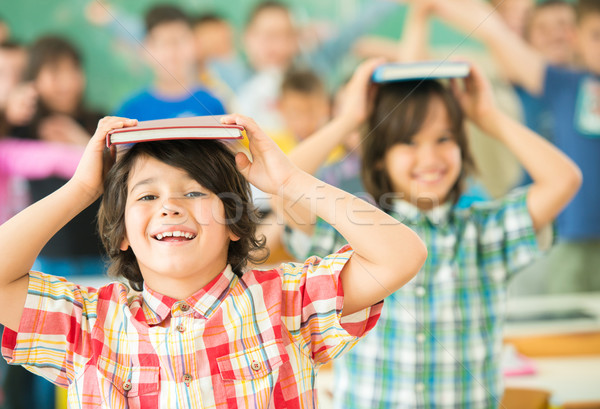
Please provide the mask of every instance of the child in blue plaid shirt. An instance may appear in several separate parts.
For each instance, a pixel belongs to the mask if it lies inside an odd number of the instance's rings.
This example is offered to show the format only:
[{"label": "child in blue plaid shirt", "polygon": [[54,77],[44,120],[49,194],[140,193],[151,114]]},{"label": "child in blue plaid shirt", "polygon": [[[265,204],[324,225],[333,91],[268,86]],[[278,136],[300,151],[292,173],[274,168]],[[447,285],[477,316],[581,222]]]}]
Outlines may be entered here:
[{"label": "child in blue plaid shirt", "polygon": [[[314,171],[344,136],[368,121],[367,132],[363,140],[362,178],[366,189],[381,208],[416,231],[428,246],[428,260],[414,279],[387,298],[379,324],[365,340],[335,364],[335,408],[496,408],[502,394],[500,361],[507,281],[519,270],[534,260],[538,249],[535,233],[549,224],[576,193],[581,183],[580,171],[572,161],[545,140],[500,112],[494,104],[488,82],[474,65],[463,84],[453,78],[448,86],[434,80],[397,82],[381,85],[376,91],[368,80],[378,62],[370,61],[358,68],[348,87],[345,106],[339,116],[302,144],[290,156],[303,170]],[[473,203],[467,210],[454,206],[463,192],[463,183],[473,163],[468,150],[465,128],[465,117],[471,120],[488,135],[502,142],[513,152],[533,178],[532,186],[513,191],[498,201]],[[330,226],[319,220],[316,225],[309,223],[310,215],[301,204],[288,208],[290,225],[312,236],[309,254],[327,254],[345,242]],[[368,97],[375,90],[374,101]]]}]

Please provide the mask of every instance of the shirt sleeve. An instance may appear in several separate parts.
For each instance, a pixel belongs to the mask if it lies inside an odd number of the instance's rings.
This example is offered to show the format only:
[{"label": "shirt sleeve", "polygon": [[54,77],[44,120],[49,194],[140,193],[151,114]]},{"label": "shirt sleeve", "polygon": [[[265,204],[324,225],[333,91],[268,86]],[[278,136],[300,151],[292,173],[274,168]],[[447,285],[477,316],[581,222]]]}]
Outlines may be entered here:
[{"label": "shirt sleeve", "polygon": [[5,328],[2,343],[2,354],[9,364],[18,364],[38,375],[42,376],[58,386],[67,387],[74,378],[75,369],[91,356],[91,334],[96,318],[96,310],[98,291],[90,288],[81,287],[68,282],[63,278],[32,271],[29,275],[28,293],[18,332]]},{"label": "shirt sleeve", "polygon": [[[514,190],[502,199],[476,208],[474,214],[481,230],[479,237],[484,267],[504,266],[508,278],[534,261],[540,252],[532,220],[527,205],[527,195],[530,187],[522,187]],[[502,259],[502,263],[498,263],[498,259]]]},{"label": "shirt sleeve", "polygon": [[358,340],[372,329],[380,316],[383,302],[342,318],[344,296],[340,278],[341,271],[354,252],[346,245],[337,253],[329,255],[323,258],[311,257],[302,264],[282,264],[283,276],[283,293],[282,320],[296,343],[318,364],[323,364],[350,349]]}]

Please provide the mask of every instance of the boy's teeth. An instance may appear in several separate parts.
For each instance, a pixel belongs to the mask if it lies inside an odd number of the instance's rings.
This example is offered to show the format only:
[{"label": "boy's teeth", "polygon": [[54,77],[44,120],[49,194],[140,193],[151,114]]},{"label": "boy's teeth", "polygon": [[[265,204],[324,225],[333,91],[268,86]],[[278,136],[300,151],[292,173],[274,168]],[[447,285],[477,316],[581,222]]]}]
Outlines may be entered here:
[{"label": "boy's teeth", "polygon": [[156,240],[161,240],[166,237],[183,237],[187,239],[191,239],[195,237],[195,235],[191,233],[187,232],[177,231],[168,231],[166,232],[160,233],[156,235]]}]

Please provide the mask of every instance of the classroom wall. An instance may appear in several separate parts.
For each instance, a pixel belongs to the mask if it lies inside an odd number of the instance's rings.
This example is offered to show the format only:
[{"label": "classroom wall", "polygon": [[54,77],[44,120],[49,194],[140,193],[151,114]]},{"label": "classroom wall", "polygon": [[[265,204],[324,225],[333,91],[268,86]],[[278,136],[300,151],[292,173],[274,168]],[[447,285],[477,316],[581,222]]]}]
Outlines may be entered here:
[{"label": "classroom wall", "polygon": [[[58,34],[66,36],[76,44],[82,52],[84,60],[84,66],[88,79],[87,99],[93,107],[112,112],[127,95],[148,83],[152,77],[143,60],[123,43],[123,39],[132,39],[126,29],[128,25],[124,19],[122,27],[119,21],[113,25],[114,29],[110,29],[91,25],[85,18],[85,12],[90,0],[56,0],[52,1],[24,0],[15,1],[1,0],[0,5],[0,16],[10,24],[14,39],[27,43],[44,34]],[[248,12],[258,2],[254,0],[163,0],[112,0],[108,2],[128,14],[142,16],[149,7],[157,3],[167,3],[178,4],[193,15],[209,11],[216,11],[233,22],[239,33],[242,29]],[[339,23],[350,20],[359,13],[361,6],[369,0],[282,0],[294,9],[297,20],[301,24],[314,19]],[[371,33],[392,38],[399,38],[405,13],[403,7],[399,7],[399,11],[390,15]],[[463,37],[439,24],[434,24],[432,40],[437,44],[463,42]]]}]

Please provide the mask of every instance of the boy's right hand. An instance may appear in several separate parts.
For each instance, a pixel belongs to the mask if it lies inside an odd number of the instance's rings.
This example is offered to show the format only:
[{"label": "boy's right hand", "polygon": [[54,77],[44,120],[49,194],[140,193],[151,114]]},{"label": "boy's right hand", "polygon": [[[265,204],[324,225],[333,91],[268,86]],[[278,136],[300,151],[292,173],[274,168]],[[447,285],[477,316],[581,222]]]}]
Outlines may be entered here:
[{"label": "boy's right hand", "polygon": [[114,161],[110,163],[106,163],[104,155],[106,144],[106,135],[110,130],[133,126],[137,125],[137,119],[131,119],[119,117],[104,117],[99,122],[97,129],[87,145],[80,162],[72,179],[71,180],[78,183],[90,196],[94,200],[99,197],[103,190],[103,184],[104,176]]}]

